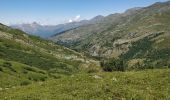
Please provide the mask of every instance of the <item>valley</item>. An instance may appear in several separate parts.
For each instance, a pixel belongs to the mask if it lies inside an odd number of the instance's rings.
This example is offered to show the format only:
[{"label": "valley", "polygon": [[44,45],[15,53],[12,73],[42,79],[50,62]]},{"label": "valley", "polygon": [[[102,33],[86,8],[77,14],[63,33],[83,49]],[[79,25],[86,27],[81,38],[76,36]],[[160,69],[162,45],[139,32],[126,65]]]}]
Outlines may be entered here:
[{"label": "valley", "polygon": [[116,13],[105,16],[99,15],[88,20],[80,20],[80,15],[78,15],[74,18],[70,19],[68,23],[53,25],[41,25],[37,22],[22,24],[6,25],[0,22],[0,100],[169,100],[170,98],[170,17],[170,1],[158,2],[146,7],[137,7],[129,9],[122,13]]}]

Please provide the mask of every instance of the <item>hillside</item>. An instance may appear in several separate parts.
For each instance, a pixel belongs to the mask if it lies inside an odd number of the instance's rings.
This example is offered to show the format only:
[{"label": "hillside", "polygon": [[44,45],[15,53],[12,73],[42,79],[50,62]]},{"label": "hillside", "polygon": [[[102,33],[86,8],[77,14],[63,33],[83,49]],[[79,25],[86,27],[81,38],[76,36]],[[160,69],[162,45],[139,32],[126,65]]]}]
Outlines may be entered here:
[{"label": "hillside", "polygon": [[72,76],[68,76],[60,78],[61,79],[49,80],[44,82],[40,82],[26,86],[4,89],[0,90],[0,99],[5,100],[11,100],[9,99],[16,100],[69,100],[86,100],[84,99],[91,100],[169,100],[170,98],[169,92],[170,90],[170,70],[168,69],[156,69],[152,70],[146,70],[135,72],[123,72],[103,73],[99,73],[85,74],[87,73],[76,74]]},{"label": "hillside", "polygon": [[170,41],[169,43],[170,35],[170,22],[169,24],[170,18],[170,1],[165,2],[159,2],[147,7],[139,8],[133,8],[128,10],[123,13],[118,13],[107,16],[102,19],[95,24],[91,24],[79,27],[75,29],[67,31],[64,33],[51,37],[51,40],[57,43],[68,47],[80,52],[83,52],[89,55],[100,58],[120,58],[126,60],[130,64],[134,65],[139,64],[140,66],[145,66],[146,64],[150,66],[170,66]]},{"label": "hillside", "polygon": [[81,54],[69,49],[55,44],[49,41],[41,39],[41,38],[25,34],[24,32],[16,29],[13,29],[9,27],[2,24],[0,24],[0,79],[1,77],[0,83],[0,87],[6,87],[10,88],[16,85],[23,85],[38,81],[44,81],[49,78],[57,78],[64,75],[70,75],[77,72],[84,71],[84,72],[89,71],[90,67],[94,67],[98,68],[99,65],[97,61],[91,59],[86,57]]}]

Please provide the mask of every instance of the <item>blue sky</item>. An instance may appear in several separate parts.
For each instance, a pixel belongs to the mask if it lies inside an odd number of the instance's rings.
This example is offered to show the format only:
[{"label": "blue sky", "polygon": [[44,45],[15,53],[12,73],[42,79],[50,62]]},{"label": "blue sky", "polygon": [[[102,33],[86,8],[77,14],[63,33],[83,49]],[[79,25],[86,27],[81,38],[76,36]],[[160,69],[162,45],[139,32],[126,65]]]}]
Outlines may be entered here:
[{"label": "blue sky", "polygon": [[105,16],[109,14],[124,12],[126,10],[130,8],[137,7],[144,7],[152,4],[156,2],[164,1],[168,1],[166,0],[0,0],[0,23],[9,24],[28,23],[34,22],[35,21],[41,24],[56,24],[65,23],[69,21],[87,19],[89,19],[97,15],[103,15]]}]

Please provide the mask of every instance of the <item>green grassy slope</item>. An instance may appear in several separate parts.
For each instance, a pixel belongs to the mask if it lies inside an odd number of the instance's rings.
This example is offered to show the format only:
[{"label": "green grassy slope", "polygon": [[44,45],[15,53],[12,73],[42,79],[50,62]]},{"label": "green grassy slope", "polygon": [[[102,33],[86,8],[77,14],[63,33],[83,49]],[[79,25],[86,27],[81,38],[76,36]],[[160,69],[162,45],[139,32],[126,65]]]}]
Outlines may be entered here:
[{"label": "green grassy slope", "polygon": [[78,74],[71,76],[67,76],[57,80],[50,80],[42,83],[38,83],[30,85],[23,87],[11,88],[7,90],[1,90],[0,93],[0,99],[26,100],[28,99],[31,100],[74,100],[87,100],[123,100],[121,99],[126,100],[124,99],[131,100],[131,99],[138,100],[148,100],[146,99],[153,100],[157,99],[160,100],[166,100],[170,99],[170,80],[169,76],[170,74],[170,70],[168,69],[164,69],[160,70],[156,69],[157,70],[148,70],[133,72],[124,72],[100,73],[86,74],[84,73]]},{"label": "green grassy slope", "polygon": [[22,86],[31,84],[35,82],[40,82],[45,81],[48,77],[49,79],[49,76],[46,71],[41,70],[34,67],[33,67],[23,64],[16,62],[11,61],[7,61],[0,59],[0,88],[15,88],[17,86]]},{"label": "green grassy slope", "polygon": [[[87,64],[85,61],[85,57],[82,55],[74,51],[69,49],[55,44],[49,41],[44,40],[34,36],[27,35],[23,32],[19,30],[9,28],[9,27],[2,25],[0,27],[0,58],[2,59],[9,60],[13,60],[22,63],[32,66],[47,70],[54,68],[60,67],[60,69],[65,68],[63,67],[60,66],[65,66],[66,69],[70,67],[74,67],[74,68],[78,67],[82,64]],[[89,62],[91,62],[90,59]]]},{"label": "green grassy slope", "polygon": [[5,87],[5,88],[17,86],[30,84],[39,81],[44,81],[48,78],[57,78],[64,75],[70,75],[74,73],[76,73],[80,71],[87,71],[91,67],[97,67],[98,62],[97,62],[86,57],[81,54],[69,49],[55,44],[49,41],[41,39],[41,38],[25,34],[25,33],[19,30],[11,28],[2,24],[0,24],[0,79],[0,87]]}]

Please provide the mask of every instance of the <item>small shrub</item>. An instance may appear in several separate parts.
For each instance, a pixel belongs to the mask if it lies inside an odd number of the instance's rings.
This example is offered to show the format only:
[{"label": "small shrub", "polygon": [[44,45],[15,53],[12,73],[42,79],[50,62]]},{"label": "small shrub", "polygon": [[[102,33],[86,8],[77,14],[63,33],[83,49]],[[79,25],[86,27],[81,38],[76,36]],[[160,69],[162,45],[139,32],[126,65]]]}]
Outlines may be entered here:
[{"label": "small shrub", "polygon": [[39,71],[38,72],[38,73],[45,74],[47,73],[41,70]]},{"label": "small shrub", "polygon": [[51,74],[49,74],[51,78],[52,76],[54,79],[58,79],[62,77],[59,75],[49,73]]},{"label": "small shrub", "polygon": [[124,61],[120,59],[110,59],[106,61],[103,61],[100,63],[103,70],[108,72],[117,71],[125,71],[126,69],[126,65],[125,61]]},{"label": "small shrub", "polygon": [[28,67],[24,67],[24,69],[29,70],[27,71],[37,72],[34,68]]},{"label": "small shrub", "polygon": [[90,73],[94,73],[99,72],[99,70],[93,67],[89,68],[87,72]]},{"label": "small shrub", "polygon": [[5,67],[11,67],[13,65],[9,62],[4,62],[3,65]]},{"label": "small shrub", "polygon": [[0,71],[3,72],[3,70],[0,66]]},{"label": "small shrub", "polygon": [[32,80],[32,78],[30,77],[27,78],[30,80]]},{"label": "small shrub", "polygon": [[32,80],[36,82],[40,81],[44,81],[48,78],[44,76],[34,76],[34,78],[33,76],[31,80]]},{"label": "small shrub", "polygon": [[108,65],[104,65],[103,67],[102,65],[102,69],[107,72],[111,72],[116,69],[114,68],[116,67]]},{"label": "small shrub", "polygon": [[25,81],[22,81],[20,85],[23,86],[25,86],[31,84],[31,82],[27,80],[23,80]]},{"label": "small shrub", "polygon": [[39,79],[40,81],[44,81],[48,78],[46,77],[40,77]]},{"label": "small shrub", "polygon": [[87,67],[87,72],[90,73],[95,73],[100,71],[100,68],[94,64],[90,64],[88,68]]},{"label": "small shrub", "polygon": [[27,70],[23,70],[22,72],[23,74],[27,74],[29,72]]},{"label": "small shrub", "polygon": [[9,62],[4,62],[3,65],[3,67],[5,67],[9,69],[14,72],[18,72],[11,66],[13,65]]},{"label": "small shrub", "polygon": [[47,76],[35,74],[33,74],[29,76],[28,79],[32,81],[38,82],[39,81],[45,81],[47,78]]}]

